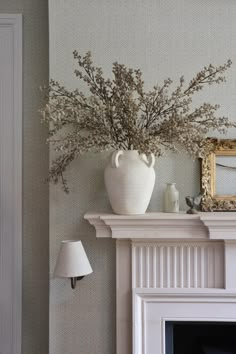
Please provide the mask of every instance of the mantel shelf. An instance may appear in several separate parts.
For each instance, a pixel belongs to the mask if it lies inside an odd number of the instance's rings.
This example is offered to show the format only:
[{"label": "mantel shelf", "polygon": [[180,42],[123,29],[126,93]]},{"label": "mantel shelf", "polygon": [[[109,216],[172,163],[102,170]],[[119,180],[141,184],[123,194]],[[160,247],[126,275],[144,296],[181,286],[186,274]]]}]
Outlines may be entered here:
[{"label": "mantel shelf", "polygon": [[211,213],[199,213],[194,215],[190,215],[185,213],[148,213],[141,215],[124,215],[96,213],[87,213],[84,217],[88,220],[90,224],[94,226],[96,230],[96,237],[101,238],[108,237],[118,239],[161,239],[165,240],[172,239],[214,239],[231,241],[236,240],[236,213],[232,212],[213,212]]}]

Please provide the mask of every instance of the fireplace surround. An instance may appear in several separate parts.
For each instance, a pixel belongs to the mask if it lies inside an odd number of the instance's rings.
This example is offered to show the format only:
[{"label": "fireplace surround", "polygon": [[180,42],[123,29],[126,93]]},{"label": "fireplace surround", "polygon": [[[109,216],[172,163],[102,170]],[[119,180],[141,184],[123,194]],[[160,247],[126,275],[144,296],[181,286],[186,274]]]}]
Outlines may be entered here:
[{"label": "fireplace surround", "polygon": [[166,325],[171,322],[186,323],[226,323],[230,324],[236,322],[236,213],[200,213],[196,215],[159,213],[148,213],[143,215],[129,216],[106,214],[89,213],[84,216],[95,228],[97,237],[110,237],[116,239],[116,298],[117,314],[116,318],[117,338],[117,354],[168,354],[166,348]]}]

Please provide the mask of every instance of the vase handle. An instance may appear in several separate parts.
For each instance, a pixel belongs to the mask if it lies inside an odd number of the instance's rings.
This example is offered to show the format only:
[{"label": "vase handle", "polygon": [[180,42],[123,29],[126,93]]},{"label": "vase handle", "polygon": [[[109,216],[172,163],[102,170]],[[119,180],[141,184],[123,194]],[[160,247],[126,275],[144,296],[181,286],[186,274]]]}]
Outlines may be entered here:
[{"label": "vase handle", "polygon": [[141,154],[140,156],[142,161],[144,161],[149,168],[153,168],[155,164],[155,157],[153,153],[152,152],[149,156],[149,158],[146,158],[148,157],[144,154]]},{"label": "vase handle", "polygon": [[150,156],[149,161],[149,167],[152,168],[154,167],[155,163],[155,157],[153,153],[152,153],[148,156]]},{"label": "vase handle", "polygon": [[119,166],[119,157],[125,153],[121,150],[113,152],[111,159],[111,163],[113,168],[118,168]]}]

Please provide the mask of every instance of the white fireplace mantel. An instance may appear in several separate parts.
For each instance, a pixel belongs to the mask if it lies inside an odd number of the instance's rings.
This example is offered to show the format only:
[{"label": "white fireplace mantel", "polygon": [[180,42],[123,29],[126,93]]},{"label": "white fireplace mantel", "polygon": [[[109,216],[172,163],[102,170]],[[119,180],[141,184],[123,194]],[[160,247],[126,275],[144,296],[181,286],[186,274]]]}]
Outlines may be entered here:
[{"label": "white fireplace mantel", "polygon": [[192,215],[184,213],[148,213],[141,215],[123,215],[109,214],[87,213],[85,217],[96,230],[96,237],[111,237],[117,239],[167,239],[171,238],[184,239],[207,239],[230,240],[236,240],[236,213],[232,212],[214,212],[210,213],[200,213]]},{"label": "white fireplace mantel", "polygon": [[117,338],[117,354],[165,354],[164,337],[164,327],[165,319],[176,318],[181,321],[185,318],[196,321],[236,321],[236,212],[215,212],[190,215],[183,213],[172,214],[166,213],[149,213],[142,215],[131,215],[127,216],[111,214],[86,213],[85,217],[95,228],[97,238],[116,238],[116,294],[117,314],[116,318]]}]

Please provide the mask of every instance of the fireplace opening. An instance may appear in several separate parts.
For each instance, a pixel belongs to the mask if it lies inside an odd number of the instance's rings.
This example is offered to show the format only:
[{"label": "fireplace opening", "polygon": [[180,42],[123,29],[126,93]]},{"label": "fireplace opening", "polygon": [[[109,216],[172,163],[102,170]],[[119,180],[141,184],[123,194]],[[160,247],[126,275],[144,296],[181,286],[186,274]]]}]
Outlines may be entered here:
[{"label": "fireplace opening", "polygon": [[166,354],[236,354],[236,323],[230,322],[191,322],[167,321],[165,325],[165,334]]}]

